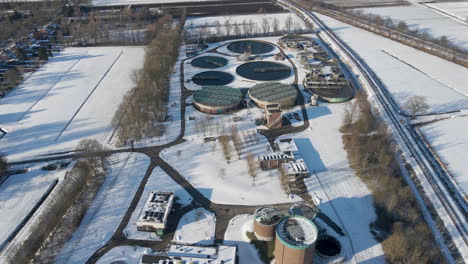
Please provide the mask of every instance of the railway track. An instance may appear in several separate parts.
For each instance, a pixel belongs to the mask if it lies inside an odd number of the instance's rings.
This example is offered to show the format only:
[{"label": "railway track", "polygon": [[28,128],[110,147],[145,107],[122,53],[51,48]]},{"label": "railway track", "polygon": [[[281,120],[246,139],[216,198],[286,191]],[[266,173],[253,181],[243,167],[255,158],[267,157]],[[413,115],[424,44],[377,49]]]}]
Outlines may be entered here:
[{"label": "railway track", "polygon": [[[295,4],[278,0],[282,4],[287,6],[309,26],[313,28],[312,22],[319,26],[323,32],[332,43],[348,57],[350,62],[357,68],[362,77],[367,82],[374,93],[382,108],[392,125],[396,133],[401,140],[400,146],[407,149],[422,173],[421,174],[427,181],[430,185],[429,193],[418,193],[422,196],[426,196],[436,209],[433,201],[440,203],[450,218],[444,218],[439,214],[444,222],[445,227],[451,231],[439,230],[439,232],[447,234],[453,239],[458,237],[462,239],[463,243],[455,243],[459,251],[466,250],[468,244],[467,205],[465,200],[461,197],[448,173],[440,166],[435,158],[414,129],[414,128],[408,125],[400,108],[381,81],[364,61],[348,46],[331,31],[328,28],[315,14]],[[460,252],[462,257],[466,257],[466,252]],[[438,210],[437,213],[443,213]]]}]

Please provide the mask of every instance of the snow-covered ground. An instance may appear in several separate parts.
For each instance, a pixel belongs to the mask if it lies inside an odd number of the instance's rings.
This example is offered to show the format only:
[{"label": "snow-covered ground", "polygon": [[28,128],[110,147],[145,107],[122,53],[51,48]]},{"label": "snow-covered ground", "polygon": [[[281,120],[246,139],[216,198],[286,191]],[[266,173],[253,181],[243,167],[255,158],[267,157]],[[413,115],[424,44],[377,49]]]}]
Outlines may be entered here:
[{"label": "snow-covered ground", "polygon": [[155,190],[164,191],[171,191],[175,193],[176,202],[183,206],[189,205],[193,199],[192,197],[165,172],[159,167],[156,167],[148,179],[145,189],[137,206],[133,212],[129,222],[127,226],[124,230],[125,235],[128,239],[149,240],[159,240],[159,237],[153,232],[145,232],[137,230],[136,223],[150,192]]},{"label": "snow-covered ground", "polygon": [[354,50],[372,69],[376,73],[399,104],[403,105],[410,96],[418,95],[426,97],[430,107],[429,112],[440,112],[468,108],[468,69],[464,67],[431,55],[391,40],[341,22],[329,17],[317,14],[319,18]]},{"label": "snow-covered ground", "polygon": [[455,181],[462,192],[462,196],[465,197],[468,193],[468,174],[466,168],[466,164],[468,164],[468,157],[467,153],[468,147],[468,133],[466,132],[468,128],[468,117],[465,115],[443,120],[426,125],[420,127],[420,131],[424,134],[426,138],[430,143],[444,163],[447,165],[448,169],[455,179]]},{"label": "snow-covered ground", "polygon": [[0,127],[8,131],[7,135],[0,139],[2,150],[8,157],[10,161],[36,157],[42,154],[53,152],[73,150],[80,140],[86,138],[95,138],[104,144],[108,144],[114,132],[111,123],[113,116],[125,93],[132,87],[131,72],[143,64],[144,47],[93,47],[91,48],[68,48],[54,57],[45,65],[26,79],[24,83],[0,100]]},{"label": "snow-covered ground", "polygon": [[468,24],[468,2],[464,1],[465,2],[449,2],[429,3],[431,4],[426,3],[425,5],[435,8],[460,19],[465,20]]},{"label": "snow-covered ground", "polygon": [[[207,115],[199,112],[191,106],[187,107],[186,142],[162,151],[160,155],[193,185],[207,198],[216,203],[227,204],[235,204],[256,205],[274,203],[292,202],[280,187],[279,173],[277,170],[259,171],[255,181],[249,176],[246,158],[246,154],[250,152],[255,156],[271,152],[267,140],[256,132],[255,119],[261,117],[261,111],[256,108],[242,110],[234,114],[242,119],[239,123],[233,121],[233,115],[224,115],[210,116],[214,118],[207,122],[205,134],[199,125],[200,121],[205,120]],[[203,138],[221,135],[225,131],[229,133],[230,125],[236,125],[244,142],[240,160],[234,151],[230,164],[225,161],[219,141],[204,143]],[[189,121],[189,117],[195,117],[196,120]],[[231,148],[234,149],[231,143]]]},{"label": "snow-covered ground", "polygon": [[41,170],[41,166],[46,164],[37,164],[30,168],[28,172],[19,174],[12,175],[3,182],[0,186],[0,250],[8,238],[15,230],[20,223],[25,220],[28,215],[42,198],[53,188],[57,180],[61,177],[63,177],[68,170],[64,169],[53,171],[49,171]]},{"label": "snow-covered ground", "polygon": [[[426,32],[435,37],[445,36],[459,46],[468,49],[468,21],[465,23],[456,20],[446,15],[440,13],[424,5],[415,4],[410,6],[381,7],[373,8],[366,8],[358,9],[368,13],[377,14],[385,17],[389,17],[397,23],[400,21],[406,22],[410,29],[418,28],[422,32]],[[465,5],[465,13],[468,8],[467,3],[451,3],[452,8],[452,12],[455,5],[462,9]]]},{"label": "snow-covered ground", "polygon": [[122,263],[139,263],[142,254],[149,253],[153,251],[148,248],[132,246],[119,246],[111,249],[98,260],[96,264]]},{"label": "snow-covered ground", "polygon": [[150,160],[146,155],[138,153],[120,153],[109,157],[113,162],[107,174],[103,185],[90,205],[80,225],[74,233],[70,240],[65,244],[57,258],[55,263],[76,263],[78,264],[85,263],[94,252],[107,243],[117,228],[126,212],[135,193],[148,167]]},{"label": "snow-covered ground", "polygon": [[264,263],[259,259],[258,253],[256,249],[253,245],[249,243],[249,240],[246,235],[247,232],[253,232],[253,215],[246,215],[238,215],[231,219],[226,230],[223,243],[225,245],[233,246],[237,246],[237,254],[239,257],[239,263],[242,264],[246,263],[251,264],[259,264]]},{"label": "snow-covered ground", "polygon": [[344,230],[345,236],[337,236],[343,246],[344,255],[348,263],[360,263],[364,262],[375,263],[384,263],[383,252],[379,243],[375,240],[370,232],[369,225],[375,218],[372,195],[370,190],[355,176],[354,172],[349,166],[346,152],[343,148],[339,127],[341,126],[346,104],[330,104],[320,103],[317,107],[307,106],[310,126],[305,132],[280,137],[284,138],[293,138],[310,170],[317,173],[304,181],[308,191],[322,211]]},{"label": "snow-covered ground", "polygon": [[178,224],[176,232],[175,232],[173,241],[177,243],[186,244],[209,245],[214,244],[215,237],[215,233],[216,219],[214,214],[210,212],[203,208],[197,208],[185,214],[180,220]]}]

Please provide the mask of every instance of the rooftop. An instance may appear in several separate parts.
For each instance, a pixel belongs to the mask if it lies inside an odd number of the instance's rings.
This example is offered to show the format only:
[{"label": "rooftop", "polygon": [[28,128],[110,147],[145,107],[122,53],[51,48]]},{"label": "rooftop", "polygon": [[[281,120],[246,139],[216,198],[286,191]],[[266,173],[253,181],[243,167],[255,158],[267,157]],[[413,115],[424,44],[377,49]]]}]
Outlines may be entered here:
[{"label": "rooftop", "polygon": [[200,90],[194,92],[193,97],[194,101],[200,104],[211,106],[234,106],[240,103],[242,98],[242,94],[240,90],[232,88],[228,86],[205,86]]},{"label": "rooftop", "polygon": [[304,174],[308,174],[309,172],[308,168],[304,161],[302,160],[298,160],[294,161],[291,161],[286,163],[282,163],[281,165],[283,169],[286,173],[288,175]]},{"label": "rooftop", "polygon": [[278,209],[269,207],[261,207],[256,210],[254,216],[256,221],[262,224],[269,225],[273,224],[278,222],[283,215]]},{"label": "rooftop", "polygon": [[151,191],[146,202],[144,207],[140,214],[137,224],[153,223],[160,224],[165,226],[170,210],[171,210],[174,198],[174,193],[172,192],[155,191]]},{"label": "rooftop", "polygon": [[309,247],[314,244],[317,238],[318,234],[317,228],[314,223],[310,220],[302,216],[293,216],[283,219],[277,226],[276,233],[279,240],[285,245],[292,248],[300,249],[304,249]]},{"label": "rooftop", "polygon": [[288,98],[293,98],[297,97],[297,91],[294,86],[277,82],[271,82],[269,83],[264,83],[258,84],[249,89],[249,93],[251,96],[263,101],[275,102],[281,99]]}]

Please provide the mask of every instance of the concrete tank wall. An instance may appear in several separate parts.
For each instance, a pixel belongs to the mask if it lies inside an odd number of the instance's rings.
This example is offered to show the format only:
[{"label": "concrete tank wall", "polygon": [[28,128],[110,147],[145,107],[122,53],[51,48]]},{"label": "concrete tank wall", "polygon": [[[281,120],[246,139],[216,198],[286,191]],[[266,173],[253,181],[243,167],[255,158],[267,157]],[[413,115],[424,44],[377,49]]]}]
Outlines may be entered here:
[{"label": "concrete tank wall", "polygon": [[254,228],[253,228],[255,235],[256,236],[258,240],[269,241],[271,241],[275,239],[275,234],[276,224],[268,225],[264,225],[260,223],[254,218]]},{"label": "concrete tank wall", "polygon": [[313,264],[313,259],[315,248],[315,243],[304,249],[297,248],[293,248],[289,247],[282,242],[277,235],[275,242],[275,249],[274,253],[275,257],[275,264]]}]

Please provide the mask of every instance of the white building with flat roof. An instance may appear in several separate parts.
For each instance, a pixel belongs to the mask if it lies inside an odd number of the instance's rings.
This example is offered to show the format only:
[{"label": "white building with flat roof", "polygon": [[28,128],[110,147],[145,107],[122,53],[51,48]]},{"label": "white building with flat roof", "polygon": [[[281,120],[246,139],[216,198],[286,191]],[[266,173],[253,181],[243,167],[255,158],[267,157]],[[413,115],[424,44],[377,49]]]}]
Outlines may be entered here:
[{"label": "white building with flat roof", "polygon": [[155,232],[159,235],[163,235],[167,224],[167,220],[172,208],[174,200],[174,192],[155,191],[151,191],[145,204],[141,212],[136,224],[139,231],[146,231]]}]

